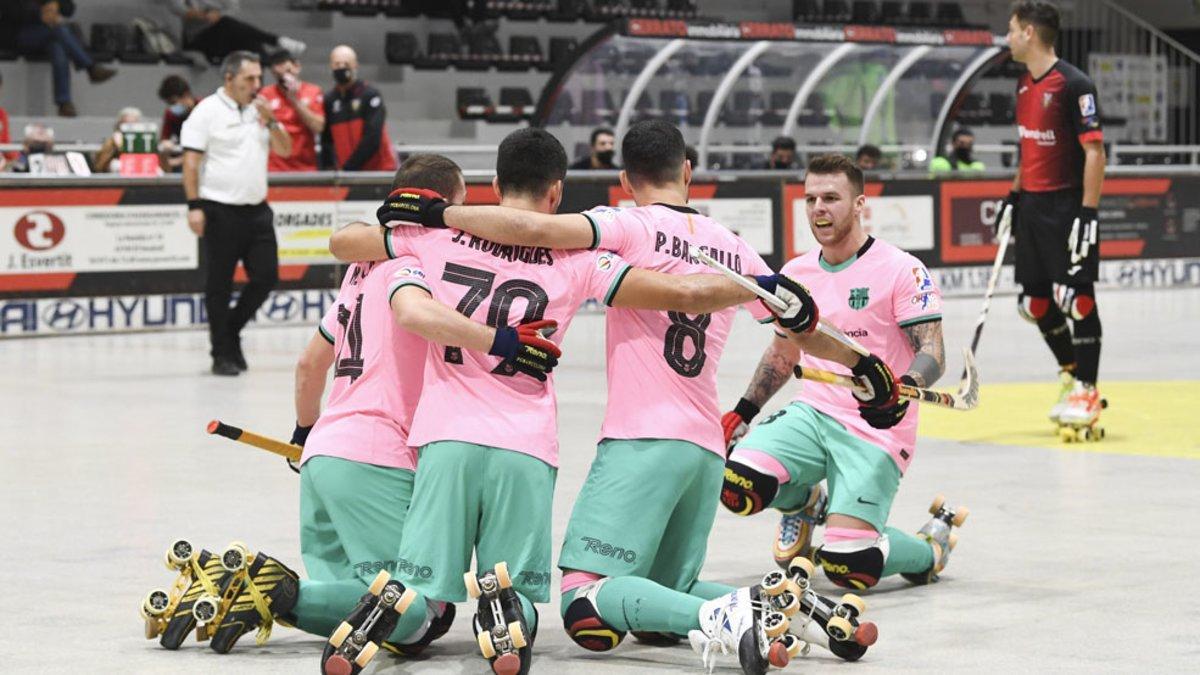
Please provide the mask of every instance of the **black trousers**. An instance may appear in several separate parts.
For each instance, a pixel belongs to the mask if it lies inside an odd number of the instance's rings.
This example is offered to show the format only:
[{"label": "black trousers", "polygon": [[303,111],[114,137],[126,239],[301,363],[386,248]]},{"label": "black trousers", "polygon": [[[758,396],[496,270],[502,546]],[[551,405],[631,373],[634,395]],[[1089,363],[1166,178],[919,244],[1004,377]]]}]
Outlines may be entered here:
[{"label": "black trousers", "polygon": [[[201,240],[206,274],[205,299],[210,331],[211,353],[213,357],[229,356],[234,342],[241,330],[254,315],[278,280],[278,249],[273,224],[273,212],[265,202],[255,205],[227,205],[205,200],[202,205],[206,220],[205,233]],[[230,308],[234,275],[238,261],[243,263],[249,280],[242,290],[235,306]]]}]

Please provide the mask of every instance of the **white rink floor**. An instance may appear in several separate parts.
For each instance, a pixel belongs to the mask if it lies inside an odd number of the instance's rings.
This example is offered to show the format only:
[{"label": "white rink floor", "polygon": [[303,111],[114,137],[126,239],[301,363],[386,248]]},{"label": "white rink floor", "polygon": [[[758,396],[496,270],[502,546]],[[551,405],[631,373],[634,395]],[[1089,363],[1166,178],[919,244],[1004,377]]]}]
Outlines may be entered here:
[{"label": "white rink floor", "polygon": [[[317,671],[321,639],[283,628],[261,649],[247,635],[232,654],[222,657],[192,642],[172,654],[143,639],[137,607],[146,590],[172,581],[160,561],[169,540],[183,536],[212,549],[238,538],[299,568],[296,477],[274,456],[203,434],[205,423],[214,417],[286,439],[292,428],[292,361],[311,333],[310,329],[252,329],[246,338],[251,372],[230,380],[208,376],[204,333],[180,333],[0,341],[0,410],[0,531],[6,544],[0,548],[0,651],[5,672],[289,673]],[[892,671],[1084,672],[1193,671],[1200,656],[1200,594],[1197,590],[1200,520],[1194,518],[1200,474],[1200,425],[1194,426],[1189,459],[925,439],[894,505],[893,523],[913,530],[921,525],[930,498],[940,491],[973,510],[942,584],[914,589],[895,577],[867,595],[868,615],[880,625],[880,641],[859,664],[844,664],[818,650],[787,670]],[[1111,380],[1199,380],[1196,328],[1200,291],[1110,292],[1099,298],[1106,331],[1102,377]],[[558,381],[563,460],[555,516],[556,543],[591,457],[604,403],[601,316],[583,315],[572,327]],[[610,654],[595,655],[571,645],[559,626],[556,597],[542,612],[536,673],[624,673],[701,672],[688,648],[652,649],[629,642]],[[1034,328],[1017,319],[1011,298],[997,298],[978,363],[984,383],[1050,381],[1052,363]],[[776,522],[767,514],[743,521],[721,510],[711,538],[705,577],[739,585],[772,568],[769,547]],[[374,673],[484,673],[466,620],[418,662],[379,657]],[[736,402],[769,334],[741,315],[722,366],[722,402]],[[979,301],[947,302],[948,373],[955,374]],[[980,425],[1003,416],[1005,410],[979,410]],[[1124,428],[1119,433],[1136,438],[1140,429]],[[1188,398],[1200,402],[1200,383]]]}]

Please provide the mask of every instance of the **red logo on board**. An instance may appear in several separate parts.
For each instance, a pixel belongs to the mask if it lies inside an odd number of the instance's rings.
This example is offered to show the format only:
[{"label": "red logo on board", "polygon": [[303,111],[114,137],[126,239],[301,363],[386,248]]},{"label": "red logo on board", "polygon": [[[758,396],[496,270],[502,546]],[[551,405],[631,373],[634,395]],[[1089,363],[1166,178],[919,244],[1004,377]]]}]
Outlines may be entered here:
[{"label": "red logo on board", "polygon": [[65,227],[60,218],[53,214],[45,211],[33,211],[23,215],[16,223],[14,229],[14,237],[21,246],[32,251],[42,251],[50,249],[60,244],[65,235]]}]

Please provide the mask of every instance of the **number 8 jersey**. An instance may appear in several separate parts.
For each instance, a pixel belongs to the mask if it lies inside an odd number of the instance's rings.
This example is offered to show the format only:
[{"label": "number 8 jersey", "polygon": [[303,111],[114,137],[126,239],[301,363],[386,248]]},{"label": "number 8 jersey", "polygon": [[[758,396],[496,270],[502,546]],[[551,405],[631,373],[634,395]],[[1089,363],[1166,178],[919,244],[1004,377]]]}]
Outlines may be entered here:
[{"label": "number 8 jersey", "polygon": [[[437,300],[476,321],[494,327],[550,319],[558,322],[558,330],[550,339],[559,345],[573,317],[588,298],[611,298],[630,267],[615,254],[502,245],[452,229],[429,230],[403,226],[392,229],[387,238],[388,253],[411,272],[393,276],[392,292],[410,284],[426,288]],[[409,440],[417,448],[437,441],[458,441],[507,449],[535,456],[551,466],[558,467],[558,448],[553,373],[545,383],[515,372],[497,356],[431,344],[426,353],[425,380]]]},{"label": "number 8 jersey", "polygon": [[[625,439],[669,439],[690,441],[725,458],[716,380],[717,368],[736,311],[735,307],[710,314],[690,315],[677,312],[608,308],[606,322],[608,401],[600,438]],[[595,228],[597,247],[616,252],[635,267],[673,274],[717,273],[687,254],[691,244],[742,275],[772,274],[772,270],[747,243],[724,226],[690,208],[660,204],[627,209],[598,208],[585,213]],[[758,300],[743,305],[762,323],[773,319],[769,311]]]}]

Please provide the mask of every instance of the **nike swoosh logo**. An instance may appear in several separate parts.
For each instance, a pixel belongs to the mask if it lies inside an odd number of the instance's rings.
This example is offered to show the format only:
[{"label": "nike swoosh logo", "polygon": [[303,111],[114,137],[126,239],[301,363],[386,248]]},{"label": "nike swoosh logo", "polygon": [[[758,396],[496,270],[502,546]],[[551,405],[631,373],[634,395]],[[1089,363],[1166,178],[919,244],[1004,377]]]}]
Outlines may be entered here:
[{"label": "nike swoosh logo", "polygon": [[858,503],[869,505],[873,505],[878,506],[878,503],[868,501],[864,500],[860,497],[857,498]]}]

